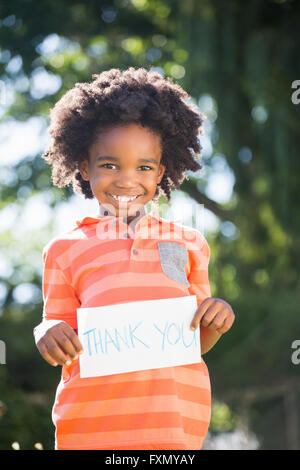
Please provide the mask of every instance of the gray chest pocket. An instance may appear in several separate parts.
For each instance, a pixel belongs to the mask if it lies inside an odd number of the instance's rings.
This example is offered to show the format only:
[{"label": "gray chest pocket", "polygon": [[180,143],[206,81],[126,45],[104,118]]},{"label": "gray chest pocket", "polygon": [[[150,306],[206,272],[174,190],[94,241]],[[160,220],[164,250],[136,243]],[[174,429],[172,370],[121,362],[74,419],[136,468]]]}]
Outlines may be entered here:
[{"label": "gray chest pocket", "polygon": [[190,285],[187,279],[186,274],[184,268],[188,261],[188,254],[186,249],[181,245],[176,243],[166,242],[159,242],[158,246],[160,257],[161,266],[163,271],[168,277],[189,287]]}]

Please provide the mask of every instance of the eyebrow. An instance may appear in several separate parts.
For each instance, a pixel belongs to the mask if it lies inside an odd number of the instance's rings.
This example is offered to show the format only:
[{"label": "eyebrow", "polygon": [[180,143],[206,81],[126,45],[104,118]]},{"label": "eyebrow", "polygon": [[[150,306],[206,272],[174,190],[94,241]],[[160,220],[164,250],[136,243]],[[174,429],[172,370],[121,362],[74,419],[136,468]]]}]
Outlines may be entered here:
[{"label": "eyebrow", "polygon": [[[98,162],[100,161],[109,160],[117,162],[121,160],[117,157],[109,156],[99,156],[96,161]],[[158,163],[155,159],[149,158],[141,158],[140,157],[139,162],[144,163],[151,163],[157,165],[158,165]]]}]

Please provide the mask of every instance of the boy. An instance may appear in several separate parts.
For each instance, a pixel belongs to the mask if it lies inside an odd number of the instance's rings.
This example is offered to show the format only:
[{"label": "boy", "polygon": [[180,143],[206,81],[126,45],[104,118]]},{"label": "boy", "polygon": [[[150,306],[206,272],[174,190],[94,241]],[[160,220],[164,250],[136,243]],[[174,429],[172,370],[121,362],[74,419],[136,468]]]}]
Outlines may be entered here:
[{"label": "boy", "polygon": [[[74,190],[83,193],[86,198],[96,198],[99,203],[99,216],[83,218],[73,230],[52,240],[43,250],[44,272],[43,284],[44,304],[43,322],[35,329],[36,344],[44,359],[52,365],[62,364],[62,378],[58,387],[52,416],[56,429],[56,449],[200,449],[209,425],[211,400],[209,376],[204,360],[196,364],[80,379],[78,354],[83,351],[77,335],[76,309],[129,302],[196,295],[198,307],[191,324],[192,329],[200,326],[202,355],[208,351],[232,325],[234,316],[231,306],[221,299],[211,298],[208,277],[209,246],[198,230],[182,226],[183,236],[175,241],[173,236],[179,225],[161,218],[155,213],[146,214],[145,205],[151,200],[156,201],[162,191],[169,202],[172,187],[178,188],[184,179],[186,170],[195,171],[202,167],[194,159],[191,151],[200,152],[198,134],[202,119],[194,106],[183,101],[188,94],[169,79],[164,79],[157,73],[131,67],[122,73],[116,68],[95,76],[92,83],[79,83],[64,95],[52,110],[50,131],[52,142],[44,157],[52,166],[53,183],[60,187],[72,182]],[[113,231],[118,237],[102,236]],[[151,236],[145,236],[150,226]]]}]

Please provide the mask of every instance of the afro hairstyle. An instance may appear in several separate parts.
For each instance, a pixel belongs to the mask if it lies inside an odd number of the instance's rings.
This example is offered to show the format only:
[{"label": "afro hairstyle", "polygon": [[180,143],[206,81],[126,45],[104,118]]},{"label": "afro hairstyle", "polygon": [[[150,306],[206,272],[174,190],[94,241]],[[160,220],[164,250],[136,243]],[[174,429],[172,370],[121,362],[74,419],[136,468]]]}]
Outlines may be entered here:
[{"label": "afro hairstyle", "polygon": [[98,132],[133,123],[146,127],[160,137],[162,152],[161,164],[166,166],[164,175],[156,190],[155,201],[163,193],[169,202],[172,188],[178,189],[185,178],[187,169],[194,172],[202,168],[195,156],[201,157],[201,147],[198,135],[203,133],[201,127],[205,116],[199,112],[197,106],[190,102],[190,95],[169,77],[165,78],[155,70],[149,71],[144,68],[130,67],[124,71],[114,68],[92,76],[93,82],[76,83],[74,87],[65,93],[50,111],[50,124],[48,131],[51,137],[50,144],[42,156],[52,167],[52,181],[54,185],[61,188],[71,184],[74,192],[83,194],[85,198],[92,199],[94,196],[88,181],[84,181],[79,170],[81,162],[89,158],[89,147],[93,144]]}]

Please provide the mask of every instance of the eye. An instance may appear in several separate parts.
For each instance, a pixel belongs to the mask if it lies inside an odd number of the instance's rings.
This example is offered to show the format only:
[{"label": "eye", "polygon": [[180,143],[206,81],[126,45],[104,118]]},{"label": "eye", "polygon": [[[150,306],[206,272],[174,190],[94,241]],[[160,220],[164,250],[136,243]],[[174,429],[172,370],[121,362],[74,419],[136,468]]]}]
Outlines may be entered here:
[{"label": "eye", "polygon": [[99,166],[100,168],[105,167],[105,168],[109,166],[113,167],[116,165],[112,164],[106,163],[108,164],[104,164]]},{"label": "eye", "polygon": [[152,167],[146,166],[142,166],[139,168],[146,168],[150,170],[152,170]]},{"label": "eye", "polygon": [[[116,167],[116,165],[108,163],[104,164],[103,164],[99,166],[99,168],[103,168],[112,169],[108,167]],[[138,167],[144,169],[146,168],[147,171],[152,170],[153,170],[153,168],[148,166],[142,165],[144,166]]]}]

